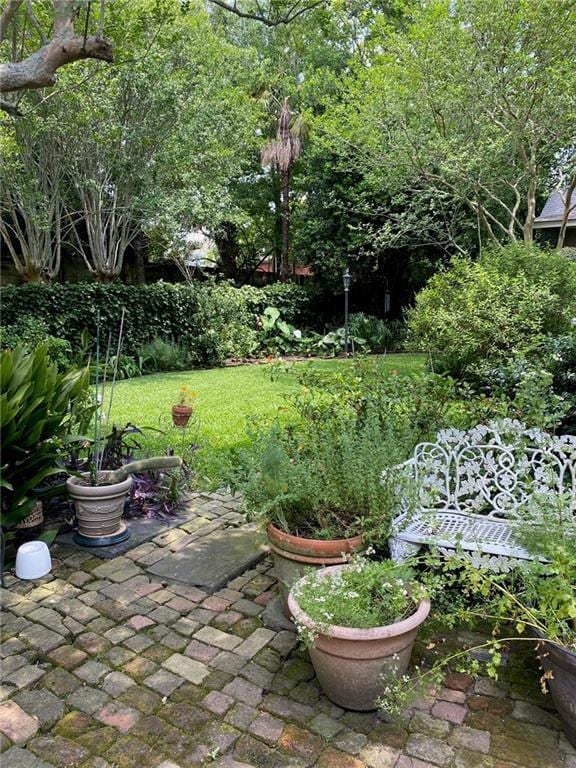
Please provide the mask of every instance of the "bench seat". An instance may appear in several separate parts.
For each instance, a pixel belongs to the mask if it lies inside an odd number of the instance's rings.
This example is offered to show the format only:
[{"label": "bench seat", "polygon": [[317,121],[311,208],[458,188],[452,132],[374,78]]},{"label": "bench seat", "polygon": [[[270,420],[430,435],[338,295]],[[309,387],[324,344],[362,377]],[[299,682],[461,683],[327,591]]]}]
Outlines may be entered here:
[{"label": "bench seat", "polygon": [[439,432],[435,442],[420,443],[416,448],[413,457],[403,465],[405,475],[414,486],[416,498],[406,503],[403,512],[393,520],[390,547],[392,559],[402,562],[417,553],[422,546],[435,546],[442,552],[463,551],[479,564],[508,571],[513,563],[533,557],[515,539],[515,529],[527,517],[538,525],[538,518],[534,518],[533,502],[561,500],[568,512],[566,525],[576,528],[576,437],[567,435],[557,437],[536,429],[529,429],[519,421],[507,419],[485,425],[479,425],[467,431],[448,429]]}]

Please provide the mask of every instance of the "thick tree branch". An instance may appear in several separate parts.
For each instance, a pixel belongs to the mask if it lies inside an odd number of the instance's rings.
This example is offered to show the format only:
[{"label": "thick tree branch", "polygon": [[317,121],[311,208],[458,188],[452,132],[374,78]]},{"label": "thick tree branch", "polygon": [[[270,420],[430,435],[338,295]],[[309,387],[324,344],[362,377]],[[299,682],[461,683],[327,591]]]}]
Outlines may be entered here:
[{"label": "thick tree branch", "polygon": [[109,62],[113,62],[113,53],[111,44],[103,38],[91,36],[85,38],[81,36],[70,36],[53,40],[22,61],[9,63],[0,65],[0,93],[22,90],[41,88],[54,85],[56,81],[56,73],[58,69],[72,62],[82,59],[92,58]]},{"label": "thick tree branch", "polygon": [[252,13],[241,10],[238,6],[236,0],[230,3],[225,2],[225,0],[208,0],[213,4],[241,18],[250,20],[257,21],[269,27],[275,27],[288,24],[304,14],[326,3],[326,0],[317,0],[313,2],[308,2],[304,6],[300,6],[300,2],[296,2],[284,15],[276,18],[272,18],[262,13]]}]

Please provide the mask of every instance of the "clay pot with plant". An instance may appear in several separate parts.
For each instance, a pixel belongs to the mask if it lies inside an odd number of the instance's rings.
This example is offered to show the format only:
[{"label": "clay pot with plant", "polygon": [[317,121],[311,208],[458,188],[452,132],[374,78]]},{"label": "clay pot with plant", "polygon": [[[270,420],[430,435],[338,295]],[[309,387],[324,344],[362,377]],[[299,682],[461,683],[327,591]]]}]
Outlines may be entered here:
[{"label": "clay pot with plant", "polygon": [[332,702],[347,709],[366,711],[377,709],[381,698],[391,683],[403,678],[407,671],[418,630],[429,614],[430,604],[422,587],[414,581],[414,574],[410,569],[387,560],[377,562],[356,555],[348,564],[324,569],[304,577],[293,586],[289,595],[289,605],[301,638],[309,648],[310,657],[322,690]]},{"label": "clay pot with plant", "polygon": [[197,393],[190,390],[184,386],[179,389],[178,402],[172,406],[172,419],[175,427],[185,428],[187,426],[193,411],[193,406]]},{"label": "clay pot with plant", "polygon": [[[534,558],[514,567],[511,563],[503,573],[481,565],[461,552],[447,558],[431,555],[421,558],[429,573],[420,573],[424,583],[429,582],[429,590],[441,596],[443,603],[442,626],[477,626],[478,622],[492,627],[492,637],[476,646],[445,653],[439,652],[432,668],[415,679],[396,697],[407,702],[413,690],[417,696],[424,686],[440,682],[447,668],[468,669],[473,675],[477,670],[477,655],[479,651],[488,652],[487,674],[496,680],[506,655],[502,653],[503,647],[533,649],[542,671],[540,683],[542,691],[550,693],[569,741],[576,747],[576,510],[573,496],[559,494],[555,499],[550,495],[534,494],[523,511],[523,517],[515,529],[515,540]],[[459,597],[452,605],[447,597],[452,594]]]},{"label": "clay pot with plant", "polygon": [[362,551],[371,540],[386,540],[390,522],[397,510],[401,489],[390,472],[382,482],[382,470],[397,461],[397,454],[384,435],[376,418],[367,417],[361,422],[354,419],[322,423],[304,423],[295,428],[276,424],[269,430],[253,432],[249,449],[244,450],[227,481],[233,491],[241,491],[247,518],[260,520],[266,526],[284,613],[289,616],[288,593],[295,582],[311,571],[345,563],[351,554]]},{"label": "clay pot with plant", "polygon": [[129,531],[121,519],[132,487],[132,474],[155,470],[178,468],[182,465],[182,459],[176,456],[160,456],[132,462],[114,470],[99,470],[69,477],[67,481],[67,487],[70,498],[74,500],[78,530],[76,541],[86,546],[103,546],[122,541],[129,537]]}]

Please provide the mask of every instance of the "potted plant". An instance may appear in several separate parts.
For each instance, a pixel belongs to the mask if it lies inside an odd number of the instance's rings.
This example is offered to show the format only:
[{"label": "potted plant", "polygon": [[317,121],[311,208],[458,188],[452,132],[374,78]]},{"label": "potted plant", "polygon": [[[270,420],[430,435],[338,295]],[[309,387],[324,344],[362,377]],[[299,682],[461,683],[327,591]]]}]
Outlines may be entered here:
[{"label": "potted plant", "polygon": [[[569,740],[576,747],[576,517],[573,498],[560,495],[555,499],[548,496],[534,495],[515,533],[518,543],[533,555],[533,559],[510,564],[505,572],[496,572],[460,552],[448,558],[425,557],[430,572],[422,577],[443,604],[442,621],[444,626],[487,624],[492,627],[492,636],[479,645],[445,654],[441,652],[431,668],[408,683],[406,688],[419,694],[423,682],[439,681],[448,665],[475,673],[478,669],[478,651],[488,651],[487,673],[496,679],[503,657],[502,650],[505,646],[521,643],[533,646],[542,670],[541,685],[543,690],[550,692]],[[406,701],[410,694],[407,690],[394,691],[394,697]],[[447,598],[451,593],[456,599]]]},{"label": "potted plant", "polygon": [[179,391],[178,399],[178,403],[172,406],[172,417],[174,426],[183,428],[186,427],[192,414],[194,401],[197,396],[197,393],[192,391],[186,386],[182,386]]},{"label": "potted plant", "polygon": [[350,554],[362,550],[370,540],[386,540],[390,523],[402,495],[398,479],[390,472],[382,483],[382,469],[397,463],[398,456],[393,435],[383,428],[376,414],[367,413],[362,419],[351,416],[304,421],[296,425],[283,426],[277,423],[267,431],[253,431],[250,449],[243,451],[228,481],[233,490],[243,492],[245,509],[250,519],[258,519],[266,526],[285,615],[289,616],[287,597],[291,586],[310,570],[345,563]]},{"label": "potted plant", "polygon": [[373,561],[357,556],[348,564],[327,568],[305,576],[292,587],[289,596],[289,606],[301,636],[309,647],[311,660],[323,691],[333,702],[347,709],[366,711],[377,709],[381,695],[389,682],[405,675],[419,627],[429,615],[430,605],[421,586],[415,582],[413,570],[388,560]]},{"label": "potted plant", "polygon": [[182,459],[176,456],[160,456],[132,462],[114,470],[99,470],[82,473],[78,476],[69,477],[67,481],[68,492],[75,504],[76,517],[78,524],[78,532],[75,536],[76,541],[86,546],[105,546],[125,540],[130,536],[127,526],[120,521],[132,486],[132,474],[142,472],[181,467]]}]

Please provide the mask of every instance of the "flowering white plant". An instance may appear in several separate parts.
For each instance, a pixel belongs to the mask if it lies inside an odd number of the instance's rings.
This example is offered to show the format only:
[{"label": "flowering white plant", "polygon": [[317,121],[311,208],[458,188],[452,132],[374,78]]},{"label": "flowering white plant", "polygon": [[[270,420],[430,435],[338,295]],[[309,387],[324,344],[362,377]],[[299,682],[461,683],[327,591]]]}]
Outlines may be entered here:
[{"label": "flowering white plant", "polygon": [[414,572],[409,566],[396,564],[389,560],[376,561],[357,555],[352,557],[348,564],[337,570],[330,572],[320,570],[303,578],[293,589],[293,596],[306,617],[305,623],[301,621],[298,626],[299,635],[306,644],[310,644],[317,634],[330,634],[330,626],[350,627],[360,629],[386,626],[405,619],[415,611],[417,605],[424,596],[424,589],[414,581]]}]

